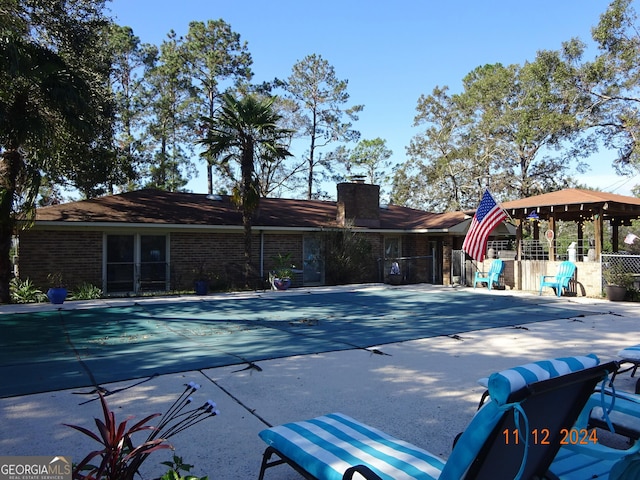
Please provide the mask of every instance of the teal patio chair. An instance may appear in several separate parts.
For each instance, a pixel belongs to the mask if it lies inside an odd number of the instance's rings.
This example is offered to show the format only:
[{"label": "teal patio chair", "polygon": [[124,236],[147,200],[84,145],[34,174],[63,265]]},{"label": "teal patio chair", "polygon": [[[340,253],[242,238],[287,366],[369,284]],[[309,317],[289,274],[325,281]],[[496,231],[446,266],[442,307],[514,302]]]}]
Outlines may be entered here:
[{"label": "teal patio chair", "polygon": [[[562,431],[561,447],[544,477],[545,480],[607,480],[611,478],[637,479],[640,466],[640,395],[617,391],[611,386],[617,374],[628,371],[628,367],[621,369],[622,362],[616,362],[618,370],[611,375],[611,383],[598,387],[590,396],[572,428]],[[579,364],[587,366],[598,361],[596,356],[592,354],[585,357],[570,357],[547,362],[539,362],[522,366],[511,370],[537,370],[541,368],[560,373],[568,368],[576,368],[571,364],[579,359]],[[547,430],[531,430],[534,442],[546,441]],[[488,389],[482,396],[479,409],[490,396]],[[489,385],[489,378],[481,378],[478,382],[487,389]],[[601,443],[601,436],[606,430],[608,445]],[[623,470],[625,475],[617,477]]]},{"label": "teal patio chair", "polygon": [[[549,469],[553,476],[549,478],[564,480],[588,480],[593,479],[606,480],[610,478],[623,479],[639,479],[640,470],[640,396],[623,392],[616,392],[607,388],[592,394],[572,429],[568,431],[562,446]],[[603,444],[598,438],[604,431],[608,432],[608,445]],[[617,442],[611,441],[616,435],[621,439]]]},{"label": "teal patio chair", "polygon": [[474,289],[478,282],[486,282],[489,290],[491,290],[494,283],[499,286],[499,279],[504,269],[504,261],[501,259],[496,259],[492,261],[488,272],[487,272],[485,277],[485,272],[476,271],[474,279]]},{"label": "teal patio chair", "polygon": [[[630,366],[624,370],[617,373],[622,373],[627,371],[631,371],[631,377],[634,377],[640,364],[640,344],[626,347],[619,351],[617,355],[621,358],[620,365],[630,364]],[[635,394],[640,394],[640,379],[638,379],[636,383],[635,390]]]},{"label": "teal patio chair", "polygon": [[562,291],[569,288],[569,283],[575,274],[576,266],[573,262],[568,261],[564,261],[559,264],[556,275],[551,275],[541,276],[540,289],[539,295],[542,295],[542,291],[544,287],[549,287],[554,288],[558,297],[562,296]]},{"label": "teal patio chair", "polygon": [[[561,432],[571,428],[597,385],[617,368],[615,361],[600,365],[595,355],[547,361],[496,373],[489,377],[489,399],[478,411],[467,428],[458,439],[447,461],[409,443],[405,442],[341,413],[334,413],[303,421],[284,424],[261,431],[259,435],[267,445],[263,457],[259,480],[263,480],[266,469],[286,463],[307,479],[328,480],[350,480],[356,472],[367,480],[389,480],[403,478],[451,480],[476,479],[509,480],[543,478],[560,448]],[[543,430],[551,432],[544,442],[531,441],[533,433]]]}]

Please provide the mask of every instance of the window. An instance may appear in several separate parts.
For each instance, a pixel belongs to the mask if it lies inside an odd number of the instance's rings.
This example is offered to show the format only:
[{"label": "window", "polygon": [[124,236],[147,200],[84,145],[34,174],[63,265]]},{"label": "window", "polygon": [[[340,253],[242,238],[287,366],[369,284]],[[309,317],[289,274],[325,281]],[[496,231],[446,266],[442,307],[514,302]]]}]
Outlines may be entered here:
[{"label": "window", "polygon": [[324,261],[322,255],[322,243],[319,237],[305,236],[303,240],[303,285],[307,286],[312,285],[320,285],[324,284]]},{"label": "window", "polygon": [[400,258],[401,254],[400,241],[400,237],[385,237],[385,259],[395,259]]}]

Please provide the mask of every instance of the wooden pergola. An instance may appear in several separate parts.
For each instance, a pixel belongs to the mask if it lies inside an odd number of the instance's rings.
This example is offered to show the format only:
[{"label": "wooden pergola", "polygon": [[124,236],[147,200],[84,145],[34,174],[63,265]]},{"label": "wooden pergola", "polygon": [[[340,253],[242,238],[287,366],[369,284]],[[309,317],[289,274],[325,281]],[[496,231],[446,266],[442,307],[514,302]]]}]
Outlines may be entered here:
[{"label": "wooden pergola", "polygon": [[[516,241],[518,246],[517,259],[521,261],[521,243],[524,223],[529,220],[532,216],[549,222],[549,230],[553,230],[555,239],[557,221],[577,222],[578,228],[578,245],[583,246],[583,226],[585,222],[593,222],[594,226],[595,248],[596,259],[602,252],[604,228],[604,222],[607,221],[611,224],[613,249],[617,251],[618,240],[618,227],[622,225],[631,225],[632,220],[640,218],[640,198],[632,197],[597,191],[577,189],[566,189],[554,192],[503,203],[502,206],[516,223]],[[538,223],[534,222],[534,238],[539,239]],[[553,244],[551,244],[550,259],[554,256]]]}]

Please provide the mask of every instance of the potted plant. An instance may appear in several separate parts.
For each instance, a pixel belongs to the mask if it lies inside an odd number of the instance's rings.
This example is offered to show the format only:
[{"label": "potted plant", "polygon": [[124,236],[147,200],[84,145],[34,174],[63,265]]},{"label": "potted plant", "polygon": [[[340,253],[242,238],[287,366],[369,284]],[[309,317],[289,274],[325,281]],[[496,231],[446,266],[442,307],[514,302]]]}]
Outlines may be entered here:
[{"label": "potted plant", "polygon": [[602,273],[606,283],[605,290],[607,298],[611,301],[620,301],[624,300],[627,292],[633,283],[633,276],[630,272],[626,271],[621,263],[611,263],[603,267],[603,271]]},{"label": "potted plant", "polygon": [[275,267],[271,275],[272,285],[276,290],[287,290],[291,285],[291,279],[293,275],[291,259],[291,253],[283,254],[279,253],[277,256],[273,257],[275,263]]},{"label": "potted plant", "polygon": [[195,276],[194,285],[195,293],[198,295],[207,295],[209,287],[210,276],[208,272],[206,272],[205,264],[206,263],[202,262],[197,269],[194,270]]},{"label": "potted plant", "polygon": [[51,286],[47,292],[47,296],[49,300],[52,304],[63,304],[67,296],[68,291],[64,284],[62,274],[58,272],[59,273],[49,274],[48,279]]}]

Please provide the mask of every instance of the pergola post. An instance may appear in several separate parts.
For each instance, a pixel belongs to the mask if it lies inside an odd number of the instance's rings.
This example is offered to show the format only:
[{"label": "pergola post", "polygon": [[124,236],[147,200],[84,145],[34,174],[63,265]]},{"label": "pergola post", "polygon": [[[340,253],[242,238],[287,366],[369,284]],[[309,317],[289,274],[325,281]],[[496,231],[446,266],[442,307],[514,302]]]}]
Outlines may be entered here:
[{"label": "pergola post", "polygon": [[617,219],[613,219],[609,222],[612,228],[612,251],[614,252],[618,252],[619,250],[618,246],[619,244],[619,222]]},{"label": "pergola post", "polygon": [[595,249],[596,261],[599,261],[603,248],[603,218],[602,211],[603,210],[599,209],[594,216],[594,227],[595,245]]},{"label": "pergola post", "polygon": [[577,235],[578,239],[577,252],[577,258],[581,261],[582,261],[584,254],[585,256],[585,251],[583,247],[584,228],[583,230],[584,225],[582,221],[578,221],[577,224]]}]

